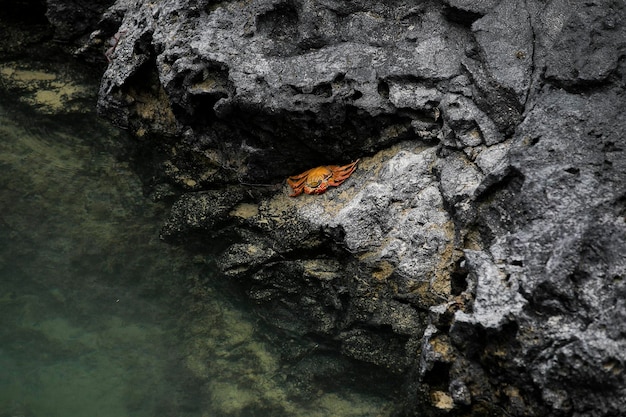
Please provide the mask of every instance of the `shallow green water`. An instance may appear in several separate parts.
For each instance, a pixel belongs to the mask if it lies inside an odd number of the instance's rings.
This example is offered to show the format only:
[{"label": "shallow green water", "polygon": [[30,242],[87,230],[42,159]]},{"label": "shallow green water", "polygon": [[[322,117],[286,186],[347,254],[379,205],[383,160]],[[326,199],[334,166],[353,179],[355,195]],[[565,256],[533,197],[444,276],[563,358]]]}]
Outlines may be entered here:
[{"label": "shallow green water", "polygon": [[[351,388],[351,380],[360,381],[358,368],[332,354],[310,355],[318,346],[309,340],[276,340],[244,306],[245,301],[228,295],[211,283],[220,282],[204,257],[192,257],[161,242],[157,236],[167,208],[144,197],[141,184],[127,164],[110,155],[115,143],[130,139],[97,119],[93,113],[48,116],[10,100],[0,91],[0,416],[107,417],[174,415],[179,416],[331,416],[336,417],[383,416],[390,400],[378,396],[376,386],[366,393]],[[343,380],[323,380],[320,366],[347,377]],[[284,359],[285,345],[291,350],[291,362]],[[313,368],[319,373],[306,378]]]},{"label": "shallow green water", "polygon": [[102,146],[119,134],[90,115],[52,117],[39,115],[13,103],[0,102],[0,416],[137,416],[161,414],[164,410],[177,408],[187,400],[175,394],[185,369],[172,372],[181,353],[176,351],[176,315],[169,297],[177,295],[175,290],[163,284],[168,276],[174,283],[184,272],[178,269],[174,254],[158,241],[158,221],[162,209],[143,198],[140,184],[125,164],[115,160]]}]

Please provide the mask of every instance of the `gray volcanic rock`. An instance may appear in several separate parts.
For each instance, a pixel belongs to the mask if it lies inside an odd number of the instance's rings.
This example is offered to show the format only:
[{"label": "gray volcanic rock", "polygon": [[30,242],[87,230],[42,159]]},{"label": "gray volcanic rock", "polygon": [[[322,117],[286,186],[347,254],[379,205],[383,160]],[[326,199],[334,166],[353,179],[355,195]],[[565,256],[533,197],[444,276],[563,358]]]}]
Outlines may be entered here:
[{"label": "gray volcanic rock", "polygon": [[59,41],[68,42],[85,35],[90,32],[99,21],[103,12],[113,4],[115,0],[64,0],[60,1],[54,0],[48,0],[46,3],[46,10],[45,15],[50,24],[55,27],[54,37]]},{"label": "gray volcanic rock", "polygon": [[[256,203],[241,195],[236,188],[225,189],[220,196],[210,192],[199,192],[185,195],[175,205],[163,232],[164,238],[173,239],[189,236],[191,230],[212,230],[220,235],[229,229],[213,227],[216,221],[229,224],[237,236],[216,263],[226,277],[241,281],[249,281],[248,295],[265,311],[264,316],[277,327],[304,335],[313,332],[334,340],[341,351],[352,357],[379,365],[395,373],[405,372],[410,364],[410,347],[416,348],[424,328],[426,310],[429,305],[449,297],[451,289],[449,270],[460,255],[453,250],[453,226],[443,206],[443,200],[432,171],[436,148],[404,142],[361,162],[358,171],[340,188],[319,196],[288,197],[286,190]],[[410,180],[397,178],[398,173],[411,172]],[[384,185],[391,179],[396,185]]]},{"label": "gray volcanic rock", "polygon": [[619,72],[619,62],[623,54],[623,46],[626,30],[620,23],[624,17],[623,2],[618,1],[598,2],[591,1],[585,3],[579,7],[567,10],[565,14],[559,4],[548,9],[549,14],[541,19],[546,31],[541,37],[541,41],[551,48],[550,53],[546,57],[546,71],[545,76],[552,81],[567,86],[600,83],[608,80],[611,75]]},{"label": "gray volcanic rock", "polygon": [[[626,202],[625,112],[626,34],[623,24],[626,5],[619,1],[573,3],[563,0],[410,2],[302,0],[203,1],[167,0],[159,3],[119,0],[104,16],[93,40],[107,33],[120,35],[101,85],[98,107],[102,114],[134,133],[147,151],[157,180],[171,182],[182,192],[163,229],[162,238],[175,242],[219,242],[210,247],[223,277],[241,284],[264,317],[280,331],[318,337],[351,358],[374,364],[406,378],[406,395],[398,401],[398,415],[615,416],[626,410],[626,328]],[[344,184],[319,196],[290,197],[284,178],[321,164],[344,164],[359,158],[359,167]]]},{"label": "gray volcanic rock", "polygon": [[534,53],[533,34],[530,12],[525,4],[514,0],[503,0],[489,13],[474,23],[472,27],[477,42],[480,48],[479,55],[483,58],[486,68],[496,82],[513,91],[520,104],[524,104],[528,95],[533,66],[532,57]]},{"label": "gray volcanic rock", "polygon": [[[528,370],[546,402],[559,411],[600,415],[623,408],[618,398],[624,398],[625,388],[621,368],[626,360],[625,322],[619,300],[624,294],[623,278],[626,271],[626,228],[624,206],[626,163],[615,147],[617,143],[624,143],[622,135],[626,128],[626,124],[620,115],[624,108],[623,94],[617,91],[583,96],[560,91],[543,94],[518,131],[518,140],[510,154],[512,166],[525,180],[513,204],[518,213],[508,234],[497,237],[490,250],[510,284],[528,303],[516,320],[524,337],[519,356],[521,363],[532,363]],[[587,411],[598,406],[598,398],[605,395],[603,407],[592,414]],[[501,313],[502,309],[496,305],[488,308]],[[525,340],[531,332],[535,340]]]},{"label": "gray volcanic rock", "polygon": [[[368,3],[337,6],[332,3],[313,5],[276,1],[231,2],[213,6],[170,1],[149,7],[142,2],[125,2],[115,10],[128,9],[118,31],[124,34],[112,55],[112,62],[104,76],[99,103],[100,111],[122,126],[130,128],[141,136],[146,134],[170,137],[184,132],[194,137],[195,155],[210,154],[195,164],[171,159],[177,169],[190,170],[193,177],[210,165],[220,171],[199,180],[205,185],[238,179],[247,182],[274,181],[302,168],[304,163],[327,163],[334,160],[333,154],[355,158],[401,140],[423,136],[436,128],[434,112],[438,99],[436,95],[420,103],[396,103],[409,106],[406,112],[398,112],[393,101],[405,89],[412,98],[412,91],[421,87],[417,79],[428,79],[433,86],[460,73],[462,46],[467,41],[468,31],[446,27],[444,16],[435,9],[397,4],[392,7],[382,2],[372,7]],[[420,133],[413,126],[419,120]]]}]

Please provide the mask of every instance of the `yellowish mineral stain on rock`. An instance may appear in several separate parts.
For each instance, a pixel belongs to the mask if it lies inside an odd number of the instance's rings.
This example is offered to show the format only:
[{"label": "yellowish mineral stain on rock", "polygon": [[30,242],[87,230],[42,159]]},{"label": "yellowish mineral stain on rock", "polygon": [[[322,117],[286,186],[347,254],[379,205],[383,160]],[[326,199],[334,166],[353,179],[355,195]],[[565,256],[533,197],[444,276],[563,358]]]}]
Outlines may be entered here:
[{"label": "yellowish mineral stain on rock", "polygon": [[236,206],[229,214],[232,217],[238,217],[244,219],[249,219],[255,217],[259,214],[259,207],[255,204],[243,203]]},{"label": "yellowish mineral stain on rock", "polygon": [[437,408],[444,410],[451,410],[454,406],[453,400],[449,394],[443,391],[434,391],[430,393],[432,404]]},{"label": "yellowish mineral stain on rock", "polygon": [[317,279],[323,281],[330,281],[338,277],[338,271],[341,270],[341,265],[337,262],[325,259],[322,260],[318,259],[313,259],[309,260],[305,260],[302,262],[304,269],[304,276]]},{"label": "yellowish mineral stain on rock", "polygon": [[394,270],[395,269],[393,265],[387,261],[382,260],[378,263],[375,270],[373,271],[372,275],[375,279],[379,281],[383,281],[390,277]]},{"label": "yellowish mineral stain on rock", "polygon": [[197,183],[194,179],[188,178],[187,178],[183,180],[184,184],[189,187],[194,187],[198,184]]},{"label": "yellowish mineral stain on rock", "polygon": [[[161,131],[175,134],[177,130],[177,122],[171,106],[170,100],[162,86],[155,80],[157,88],[130,88],[127,93],[134,105],[134,109],[141,120],[145,124],[148,131],[152,130],[147,126],[158,127],[157,131]],[[172,154],[176,154],[173,150]]]},{"label": "yellowish mineral stain on rock", "polygon": [[430,340],[428,340],[434,352],[438,354],[440,359],[449,362],[453,361],[454,357],[452,349],[448,342],[437,337]]},{"label": "yellowish mineral stain on rock", "polygon": [[451,292],[451,273],[454,267],[454,264],[459,255],[455,249],[454,240],[455,229],[452,221],[447,221],[442,228],[447,238],[447,244],[440,253],[440,260],[437,265],[435,272],[435,276],[431,284],[431,288],[434,293],[445,298],[449,296]]}]

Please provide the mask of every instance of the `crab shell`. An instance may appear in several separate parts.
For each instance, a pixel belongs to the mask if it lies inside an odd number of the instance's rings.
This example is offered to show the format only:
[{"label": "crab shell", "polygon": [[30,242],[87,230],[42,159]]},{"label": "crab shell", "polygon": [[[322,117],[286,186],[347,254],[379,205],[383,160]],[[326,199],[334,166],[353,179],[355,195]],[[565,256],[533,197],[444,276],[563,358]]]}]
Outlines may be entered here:
[{"label": "crab shell", "polygon": [[295,197],[303,193],[314,195],[323,194],[329,186],[337,187],[343,183],[354,171],[359,160],[357,160],[347,165],[341,166],[332,165],[316,167],[306,171],[301,174],[289,177],[286,182],[292,187],[294,192],[289,196]]}]

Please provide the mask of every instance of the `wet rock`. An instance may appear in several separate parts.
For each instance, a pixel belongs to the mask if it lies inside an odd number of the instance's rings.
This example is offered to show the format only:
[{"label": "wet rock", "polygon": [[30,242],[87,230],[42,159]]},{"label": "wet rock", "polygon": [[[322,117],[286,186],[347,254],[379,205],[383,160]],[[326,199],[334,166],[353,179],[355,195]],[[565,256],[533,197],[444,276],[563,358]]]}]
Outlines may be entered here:
[{"label": "wet rock", "polygon": [[170,240],[183,239],[194,232],[212,230],[221,224],[229,220],[230,213],[238,203],[246,197],[241,194],[241,190],[230,189],[227,193],[222,190],[203,191],[194,193],[188,193],[181,196],[171,208],[169,219],[162,229],[161,236],[163,239]]},{"label": "wet rock", "polygon": [[89,1],[79,0],[65,0],[61,1],[53,0],[46,0],[46,11],[45,15],[48,21],[55,29],[54,35],[57,40],[65,42],[74,40],[88,33],[94,28],[101,18],[103,12],[113,4],[115,0],[93,0]]}]

